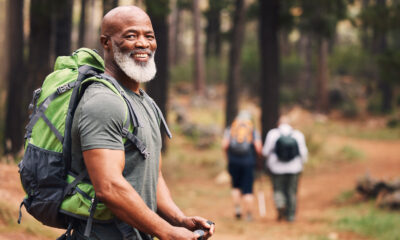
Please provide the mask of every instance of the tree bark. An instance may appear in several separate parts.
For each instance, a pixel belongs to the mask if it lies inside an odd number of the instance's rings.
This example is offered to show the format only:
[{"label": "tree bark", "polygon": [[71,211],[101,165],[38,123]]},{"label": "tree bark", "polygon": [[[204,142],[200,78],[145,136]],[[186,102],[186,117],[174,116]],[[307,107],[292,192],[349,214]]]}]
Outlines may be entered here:
[{"label": "tree bark", "polygon": [[177,64],[178,54],[177,49],[178,51],[179,42],[178,44],[179,38],[179,34],[180,14],[180,10],[179,10],[177,2],[175,2],[169,17],[169,62],[170,66],[173,66]]},{"label": "tree bark", "polygon": [[313,99],[313,95],[309,94],[313,92],[312,75],[312,57],[313,53],[312,48],[312,38],[310,33],[305,33],[305,32],[301,34],[301,36],[299,45],[299,54],[301,58],[304,63],[304,66],[301,72],[300,78],[297,87],[302,90],[301,91],[303,98],[307,101],[303,102],[305,103],[312,100]]},{"label": "tree bark", "polygon": [[328,68],[327,64],[328,46],[328,40],[322,37],[321,36],[318,42],[318,58],[317,69],[316,88],[317,92],[316,93],[316,107],[319,112],[327,112],[328,110],[329,105],[328,98]]},{"label": "tree bark", "polygon": [[56,15],[55,19],[56,23],[55,32],[55,56],[62,56],[69,55],[71,50],[71,38],[72,18],[72,14],[73,0],[58,0],[55,7],[55,11]]},{"label": "tree bark", "polygon": [[207,13],[207,24],[206,31],[207,35],[206,44],[206,56],[214,55],[219,57],[221,53],[221,38],[220,27],[221,23],[220,19],[221,11],[222,8],[221,1],[209,0],[209,9]]},{"label": "tree bark", "polygon": [[[393,88],[390,83],[386,81],[377,73],[378,82],[378,86],[381,93],[381,110],[383,113],[387,113],[391,111],[392,109],[393,92]],[[373,34],[373,53],[376,55],[383,55],[388,48],[387,37],[387,32],[383,29],[374,29]],[[387,1],[385,0],[376,0],[376,5],[380,7],[386,7]]]},{"label": "tree bark", "polygon": [[279,116],[279,95],[280,79],[279,68],[280,64],[279,53],[278,35],[279,29],[279,0],[268,0],[270,1],[259,0],[260,8],[260,13],[259,17],[260,21],[259,38],[261,62],[261,83],[260,94],[262,114],[261,116],[262,130],[262,139],[264,140],[268,131],[276,126]]},{"label": "tree bark", "polygon": [[29,50],[29,67],[28,65],[29,72],[28,76],[29,80],[28,88],[29,96],[31,96],[31,92],[36,88],[40,87],[43,81],[46,76],[50,71],[50,47],[49,49],[51,38],[51,23],[52,3],[48,1],[44,0],[31,0],[30,13],[30,27]]},{"label": "tree bark", "polygon": [[193,0],[193,9],[194,31],[194,87],[196,94],[200,96],[204,96],[205,88],[205,75],[204,58],[204,54],[202,45],[200,40],[201,34],[201,25],[200,27],[201,16],[199,6],[199,0]]},{"label": "tree bark", "polygon": [[[157,73],[154,79],[146,84],[146,89],[149,94],[155,101],[164,115],[165,119],[167,119],[167,105],[168,97],[169,81],[168,48],[169,44],[168,39],[168,9],[164,8],[169,5],[169,0],[147,0],[146,3],[147,8],[147,12],[150,16],[157,41],[157,52],[155,56],[155,60],[157,67]],[[167,147],[166,142],[166,136],[163,132],[162,136],[163,142],[163,151],[165,151]]]},{"label": "tree bark", "polygon": [[119,0],[103,0],[103,16],[107,13],[112,9],[118,6],[119,2]]},{"label": "tree bark", "polygon": [[5,153],[17,154],[23,144],[23,137],[24,121],[27,110],[23,103],[24,103],[22,95],[24,95],[22,86],[24,86],[25,82],[23,51],[24,47],[23,40],[23,10],[24,0],[7,0],[7,27],[7,49],[8,69],[6,76],[8,83],[7,108],[6,112],[5,133],[3,145],[4,145]]},{"label": "tree bark", "polygon": [[78,48],[82,47],[85,45],[86,27],[86,12],[87,0],[81,0],[81,9],[80,16],[79,29],[78,44]]},{"label": "tree bark", "polygon": [[[370,49],[369,39],[368,32],[368,26],[365,25],[367,24],[362,24],[361,31],[361,39],[362,47],[365,49]],[[368,7],[370,0],[362,0],[362,4],[361,6],[362,10],[360,11],[363,11]]]},{"label": "tree bark", "polygon": [[239,85],[241,65],[241,53],[245,32],[245,17],[246,9],[245,0],[236,0],[236,8],[233,21],[233,31],[232,42],[230,50],[229,66],[228,73],[228,80],[227,78],[228,88],[226,94],[226,126],[230,126],[238,112],[239,92]]}]

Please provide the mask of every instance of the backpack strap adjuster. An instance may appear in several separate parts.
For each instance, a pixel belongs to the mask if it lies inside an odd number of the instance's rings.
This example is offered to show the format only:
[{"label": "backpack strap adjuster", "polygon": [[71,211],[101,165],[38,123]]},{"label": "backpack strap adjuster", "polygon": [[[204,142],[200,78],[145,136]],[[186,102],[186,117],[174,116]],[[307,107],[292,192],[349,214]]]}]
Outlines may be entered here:
[{"label": "backpack strap adjuster", "polygon": [[57,88],[57,90],[56,90],[58,95],[60,95],[65,92],[71,89],[75,86],[75,82],[71,82],[66,84],[65,84]]}]

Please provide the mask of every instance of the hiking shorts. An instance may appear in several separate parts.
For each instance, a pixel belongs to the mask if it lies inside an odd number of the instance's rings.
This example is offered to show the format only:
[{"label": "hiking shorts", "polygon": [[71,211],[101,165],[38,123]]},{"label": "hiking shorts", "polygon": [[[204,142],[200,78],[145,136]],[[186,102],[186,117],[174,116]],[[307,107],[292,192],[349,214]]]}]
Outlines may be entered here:
[{"label": "hiking shorts", "polygon": [[252,165],[245,165],[232,163],[228,163],[228,170],[231,176],[232,182],[232,186],[233,188],[237,188],[241,190],[242,194],[251,194],[253,193],[254,171],[254,166]]}]

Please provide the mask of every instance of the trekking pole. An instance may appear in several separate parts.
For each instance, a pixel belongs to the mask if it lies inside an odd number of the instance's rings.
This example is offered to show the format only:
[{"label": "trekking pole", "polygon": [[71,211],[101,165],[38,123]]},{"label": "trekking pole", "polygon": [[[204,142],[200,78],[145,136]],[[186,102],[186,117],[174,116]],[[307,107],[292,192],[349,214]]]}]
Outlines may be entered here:
[{"label": "trekking pole", "polygon": [[263,189],[263,183],[262,185],[263,180],[262,176],[260,176],[258,182],[259,180],[259,189],[257,195],[258,203],[259,213],[261,217],[265,217],[266,215],[265,201]]}]

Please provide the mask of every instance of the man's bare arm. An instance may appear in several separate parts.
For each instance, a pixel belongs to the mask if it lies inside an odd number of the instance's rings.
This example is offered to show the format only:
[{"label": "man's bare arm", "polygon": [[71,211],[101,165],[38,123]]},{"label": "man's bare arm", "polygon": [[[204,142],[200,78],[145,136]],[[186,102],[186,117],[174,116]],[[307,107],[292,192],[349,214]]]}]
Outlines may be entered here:
[{"label": "man's bare arm", "polygon": [[[121,220],[134,227],[142,231],[158,237],[160,239],[195,239],[195,235],[191,232],[184,229],[179,229],[172,226],[166,221],[160,217],[149,208],[135,190],[125,179],[122,174],[124,168],[125,160],[124,152],[120,150],[98,149],[88,150],[83,152],[84,160],[98,199],[105,203],[110,210]],[[178,237],[173,235],[180,235]]]}]

